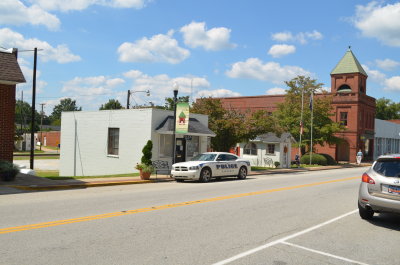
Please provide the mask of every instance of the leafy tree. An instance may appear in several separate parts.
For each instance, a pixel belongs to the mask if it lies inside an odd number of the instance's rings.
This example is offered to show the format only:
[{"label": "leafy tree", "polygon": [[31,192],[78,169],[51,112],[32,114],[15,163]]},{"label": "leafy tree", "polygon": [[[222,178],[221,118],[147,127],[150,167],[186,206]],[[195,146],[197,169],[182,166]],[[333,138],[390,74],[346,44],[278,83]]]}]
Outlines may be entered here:
[{"label": "leafy tree", "polygon": [[76,105],[76,100],[72,100],[71,98],[67,98],[60,100],[60,103],[54,107],[51,116],[52,125],[60,125],[61,118],[61,114],[64,110],[64,112],[69,111],[81,111],[82,109],[80,106],[79,109]]},{"label": "leafy tree", "polygon": [[[165,99],[165,104],[164,109],[169,110],[173,110],[174,108],[174,101],[173,97],[168,97],[166,98]],[[189,102],[189,96],[181,96],[183,97],[178,97],[177,100],[179,102]]]},{"label": "leafy tree", "polygon": [[216,133],[216,137],[211,138],[211,146],[214,150],[219,151],[229,151],[229,149],[248,137],[248,130],[246,124],[246,120],[245,115],[233,110],[227,110],[223,108],[220,100],[209,97],[210,98],[202,98],[193,104],[191,112],[196,113],[208,115],[209,121],[209,129]]},{"label": "leafy tree", "polygon": [[109,99],[109,101],[103,105],[103,103],[99,109],[100,110],[106,110],[119,109],[123,109],[123,108],[121,104],[118,100],[113,99]]},{"label": "leafy tree", "polygon": [[[30,132],[32,117],[32,109],[29,103],[19,100],[16,101],[15,110],[15,123],[23,126],[17,126],[16,131],[18,135],[22,135],[24,133]],[[35,127],[34,131],[39,131],[40,129],[41,119],[41,115],[36,109],[35,111]],[[43,114],[43,125],[49,125],[50,123],[49,117],[47,115]]]},{"label": "leafy tree", "polygon": [[331,105],[332,97],[328,96],[327,93],[321,90],[322,84],[309,77],[299,76],[289,81],[285,82],[289,89],[285,97],[285,102],[278,104],[278,109],[274,113],[275,119],[278,123],[279,129],[277,130],[290,132],[295,139],[299,139],[300,137],[301,104],[302,98],[302,94],[304,95],[303,124],[303,131],[301,147],[302,153],[303,155],[305,153],[305,149],[310,150],[311,140],[310,142],[311,134],[311,112],[309,105],[311,93],[322,92],[322,95],[315,96],[313,99],[313,144],[317,144],[324,145],[325,143],[332,144],[340,143],[340,138],[336,137],[334,134],[346,128],[338,123],[333,122],[330,117],[333,115]]},{"label": "leafy tree", "polygon": [[384,98],[380,98],[376,100],[376,118],[378,119],[387,120],[396,119],[400,119],[400,103],[396,103],[389,99]]}]

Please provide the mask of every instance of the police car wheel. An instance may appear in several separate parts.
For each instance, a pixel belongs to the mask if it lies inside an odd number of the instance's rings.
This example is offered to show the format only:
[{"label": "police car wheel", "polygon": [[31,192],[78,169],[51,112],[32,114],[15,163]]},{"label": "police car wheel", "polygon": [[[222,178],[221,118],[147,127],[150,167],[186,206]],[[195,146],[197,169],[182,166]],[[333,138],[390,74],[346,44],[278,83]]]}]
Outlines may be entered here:
[{"label": "police car wheel", "polygon": [[211,170],[207,168],[205,168],[201,171],[200,176],[200,181],[205,183],[206,182],[210,181],[211,177]]},{"label": "police car wheel", "polygon": [[239,170],[238,177],[237,175],[238,179],[245,179],[247,176],[247,170],[243,165]]}]

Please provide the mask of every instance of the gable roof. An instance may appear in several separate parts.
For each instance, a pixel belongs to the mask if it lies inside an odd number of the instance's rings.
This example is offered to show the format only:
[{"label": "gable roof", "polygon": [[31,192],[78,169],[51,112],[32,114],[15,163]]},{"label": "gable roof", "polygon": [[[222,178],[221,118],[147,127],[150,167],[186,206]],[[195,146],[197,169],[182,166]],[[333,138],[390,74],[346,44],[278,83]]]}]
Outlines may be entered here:
[{"label": "gable roof", "polygon": [[331,75],[334,74],[356,73],[360,73],[366,76],[368,76],[367,74],[349,47],[349,48],[345,54],[333,70],[332,69]]},{"label": "gable roof", "polygon": [[[207,127],[194,118],[189,118],[188,135],[192,135],[205,136],[215,137],[217,135],[213,132]],[[163,134],[172,134],[173,132],[174,118],[173,116],[167,116],[156,129],[157,132]]]},{"label": "gable roof", "polygon": [[26,81],[24,77],[17,61],[16,55],[13,51],[13,53],[4,52],[0,52],[0,83],[13,85],[19,83],[25,83]]}]

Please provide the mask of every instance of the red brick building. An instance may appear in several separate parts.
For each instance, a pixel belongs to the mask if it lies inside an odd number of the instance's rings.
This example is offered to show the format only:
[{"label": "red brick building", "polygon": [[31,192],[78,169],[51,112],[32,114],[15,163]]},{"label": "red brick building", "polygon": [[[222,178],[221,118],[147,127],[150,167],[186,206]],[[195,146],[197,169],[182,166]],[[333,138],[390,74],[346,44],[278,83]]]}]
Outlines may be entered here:
[{"label": "red brick building", "polygon": [[[356,154],[359,149],[363,151],[366,158],[372,159],[373,149],[375,108],[375,98],[366,95],[367,85],[366,81],[368,76],[350,49],[349,49],[330,74],[331,76],[331,91],[329,94],[333,96],[332,106],[334,114],[332,120],[336,122],[341,122],[346,126],[346,130],[335,135],[343,139],[343,143],[336,145],[315,146],[315,151],[319,153],[328,153],[338,161],[343,161],[356,162]],[[277,108],[277,104],[285,101],[285,95],[264,95],[260,96],[220,98],[224,107],[241,111],[252,110],[265,110],[269,112],[274,112]]]},{"label": "red brick building", "polygon": [[0,160],[13,161],[14,136],[15,101],[16,84],[25,82],[25,79],[17,61],[17,49],[13,49],[12,53],[4,52],[0,52]]}]

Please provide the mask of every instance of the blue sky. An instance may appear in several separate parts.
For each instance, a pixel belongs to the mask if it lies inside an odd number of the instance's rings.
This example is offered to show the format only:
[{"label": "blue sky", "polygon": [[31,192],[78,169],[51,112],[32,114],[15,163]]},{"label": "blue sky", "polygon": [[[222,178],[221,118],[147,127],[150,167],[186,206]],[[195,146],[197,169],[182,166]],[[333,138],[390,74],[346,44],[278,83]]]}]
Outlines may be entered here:
[{"label": "blue sky", "polygon": [[[45,110],[49,114],[61,98],[71,97],[85,110],[95,110],[112,98],[118,99],[125,107],[127,90],[138,91],[150,90],[150,97],[141,92],[134,93],[131,100],[132,104],[164,104],[164,98],[171,96],[174,81],[179,85],[179,96],[190,95],[192,99],[207,96],[246,96],[284,93],[286,88],[284,81],[299,75],[308,75],[325,84],[325,89],[330,90],[330,72],[345,53],[349,45],[368,74],[367,94],[377,98],[384,97],[400,102],[400,1],[370,1],[352,0],[322,1],[210,0],[43,0],[1,0],[0,5],[0,47],[7,48],[17,47],[21,50],[28,50],[36,47],[43,50],[38,54],[37,104],[46,103]],[[17,100],[23,89],[25,101],[31,102],[33,53],[20,51],[18,58],[28,83],[17,86]]]}]

